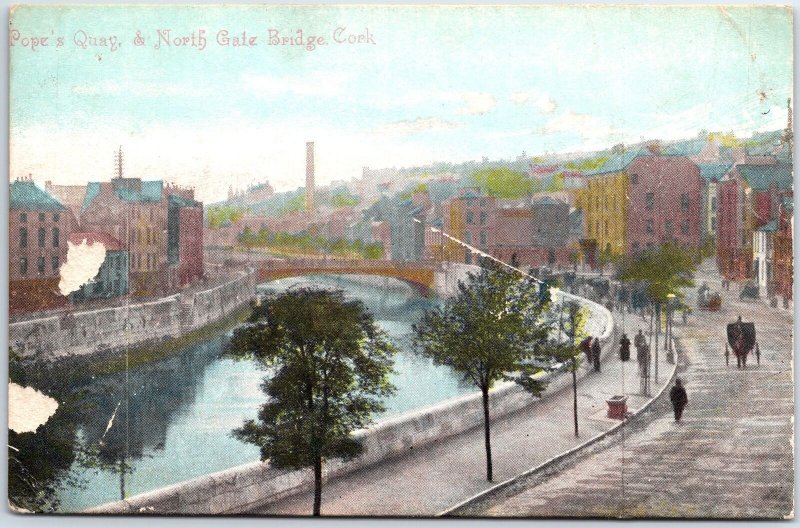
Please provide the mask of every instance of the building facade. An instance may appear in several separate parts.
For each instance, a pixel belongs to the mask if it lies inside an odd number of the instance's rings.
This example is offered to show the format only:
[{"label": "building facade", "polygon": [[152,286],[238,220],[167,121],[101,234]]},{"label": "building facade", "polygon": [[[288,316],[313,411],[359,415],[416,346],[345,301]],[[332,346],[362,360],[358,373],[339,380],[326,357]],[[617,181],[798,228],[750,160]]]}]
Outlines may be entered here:
[{"label": "building facade", "polygon": [[793,298],[793,194],[788,193],[782,197],[778,215],[777,230],[774,237],[773,252],[774,286],[774,293],[782,297],[787,306]]},{"label": "building facade", "polygon": [[37,186],[29,177],[11,182],[9,201],[9,308],[11,313],[42,310],[63,306],[67,303],[67,298],[60,294],[59,286],[61,265],[66,262],[68,249],[67,240],[74,223],[74,218],[67,208],[52,196]]},{"label": "building facade", "polygon": [[625,247],[628,254],[657,248],[666,243],[673,243],[684,249],[699,249],[702,243],[701,211],[702,181],[698,166],[685,157],[652,155],[639,158],[632,162],[627,170],[628,175],[626,196]]},{"label": "building facade", "polygon": [[598,251],[602,251],[613,256],[623,255],[626,250],[625,228],[628,216],[628,205],[625,199],[628,192],[628,177],[625,170],[606,173],[599,173],[587,177],[585,187],[575,191],[575,207],[582,211],[585,232],[586,246],[590,245],[596,247]]}]

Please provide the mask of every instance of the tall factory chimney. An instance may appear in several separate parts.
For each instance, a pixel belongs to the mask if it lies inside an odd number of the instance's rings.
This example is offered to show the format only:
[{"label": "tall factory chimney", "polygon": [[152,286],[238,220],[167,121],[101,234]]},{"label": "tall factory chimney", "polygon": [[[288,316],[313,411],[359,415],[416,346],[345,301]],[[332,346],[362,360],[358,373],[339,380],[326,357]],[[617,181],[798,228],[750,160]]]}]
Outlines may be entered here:
[{"label": "tall factory chimney", "polygon": [[314,172],[314,142],[306,142],[306,211],[313,212],[314,208],[314,193],[315,189]]}]

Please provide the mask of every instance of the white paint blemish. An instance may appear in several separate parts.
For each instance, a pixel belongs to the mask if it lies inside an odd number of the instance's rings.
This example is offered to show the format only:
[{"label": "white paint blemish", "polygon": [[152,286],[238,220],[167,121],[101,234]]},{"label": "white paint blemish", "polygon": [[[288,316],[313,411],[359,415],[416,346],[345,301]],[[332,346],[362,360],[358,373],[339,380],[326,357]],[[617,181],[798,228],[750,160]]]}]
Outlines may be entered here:
[{"label": "white paint blemish", "polygon": [[59,288],[61,294],[65,296],[80,289],[81,286],[93,280],[105,260],[106,250],[103,243],[96,241],[90,245],[85,238],[80,244],[68,243],[67,261],[61,266]]},{"label": "white paint blemish", "polygon": [[59,403],[54,399],[31,387],[23,387],[15,383],[9,383],[9,428],[17,433],[35,432],[39,426],[44,424],[56,411]]}]

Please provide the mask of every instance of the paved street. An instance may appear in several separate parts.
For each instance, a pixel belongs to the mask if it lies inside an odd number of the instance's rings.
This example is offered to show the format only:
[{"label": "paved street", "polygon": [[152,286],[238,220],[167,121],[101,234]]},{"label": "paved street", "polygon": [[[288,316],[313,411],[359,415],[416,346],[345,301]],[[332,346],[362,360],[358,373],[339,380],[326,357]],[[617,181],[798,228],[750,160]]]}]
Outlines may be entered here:
[{"label": "paved street", "polygon": [[[762,301],[739,302],[738,287],[725,293],[720,313],[696,312],[687,325],[674,325],[684,353],[678,375],[685,380],[690,399],[682,423],[675,423],[667,399],[661,399],[637,422],[560,465],[547,475],[533,476],[460,512],[464,515],[554,517],[721,517],[779,518],[792,514],[794,463],[791,441],[793,428],[792,335],[793,321],[790,312],[766,307]],[[762,356],[758,367],[752,354],[747,371],[724,364],[724,325],[739,316],[755,322]],[[719,281],[707,263],[699,275],[698,285],[704,280],[714,289],[719,290]]]},{"label": "paved street", "polygon": [[[327,482],[323,488],[322,515],[358,515],[432,516],[492,486],[485,479],[485,461],[482,427],[431,446],[414,450],[412,455],[389,461]],[[601,373],[592,373],[579,383],[579,408],[581,435],[576,440],[572,427],[572,388],[549,395],[524,411],[492,423],[492,443],[495,483],[511,478],[581,443],[618,423],[604,417],[607,397],[624,392],[630,395],[629,406],[638,409],[648,398],[634,394],[640,388],[634,360],[623,364],[617,358],[615,352],[606,357]],[[281,515],[307,515],[311,514],[312,494],[310,490],[290,497],[249,513]],[[671,370],[661,357],[662,382]]]}]

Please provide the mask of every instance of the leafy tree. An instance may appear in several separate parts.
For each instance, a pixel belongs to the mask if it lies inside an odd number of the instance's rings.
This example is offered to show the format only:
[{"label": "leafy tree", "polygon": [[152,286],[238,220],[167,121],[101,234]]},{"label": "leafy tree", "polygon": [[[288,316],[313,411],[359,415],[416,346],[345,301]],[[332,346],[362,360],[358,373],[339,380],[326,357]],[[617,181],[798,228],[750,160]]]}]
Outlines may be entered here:
[{"label": "leafy tree", "polygon": [[565,180],[563,172],[557,172],[553,177],[547,188],[547,192],[552,192],[563,191],[565,187]]},{"label": "leafy tree", "polygon": [[255,307],[247,325],[235,330],[228,353],[236,358],[253,358],[272,373],[261,385],[269,400],[260,407],[257,420],[248,420],[233,433],[236,438],[260,447],[262,460],[269,460],[274,467],[295,469],[314,468],[314,494],[313,515],[319,516],[321,511],[322,469],[324,461],[332,458],[351,459],[361,454],[362,446],[350,435],[354,430],[366,427],[373,414],[384,411],[383,398],[394,390],[388,381],[395,350],[360,301],[346,301],[342,292],[302,288],[280,294]]},{"label": "leafy tree", "polygon": [[226,220],[234,223],[243,217],[246,211],[245,209],[228,206],[215,206],[206,208],[206,217],[209,229],[218,229]]},{"label": "leafy tree", "polygon": [[553,345],[553,356],[566,363],[572,377],[573,397],[573,412],[574,432],[575,436],[579,437],[577,386],[577,372],[580,366],[582,357],[579,345],[585,338],[585,324],[588,317],[587,310],[574,301],[563,302],[560,307],[558,325],[558,338]]},{"label": "leafy tree", "polygon": [[696,269],[696,263],[691,251],[682,249],[673,243],[667,243],[658,248],[640,253],[627,257],[620,262],[618,273],[618,278],[624,282],[644,284],[647,297],[656,307],[656,323],[655,352],[658,352],[658,337],[660,333],[660,316],[662,308],[673,298],[677,301],[681,301],[685,297],[681,289],[695,286],[693,278]]},{"label": "leafy tree", "polygon": [[508,199],[514,199],[523,197],[530,193],[538,191],[534,182],[522,172],[513,170],[506,167],[496,167],[498,168],[482,169],[477,171],[472,174],[471,179],[473,184],[480,187],[487,195],[499,198]]},{"label": "leafy tree", "polygon": [[492,261],[486,260],[480,272],[469,275],[468,283],[460,283],[458,294],[442,307],[426,312],[414,328],[416,347],[436,364],[449,366],[478,388],[482,394],[487,472],[487,480],[492,481],[489,397],[489,391],[498,380],[513,380],[535,396],[541,395],[545,385],[531,375],[539,370],[531,365],[534,357],[542,354],[548,333],[548,326],[543,316],[550,300],[542,297],[534,280],[507,269]]}]

